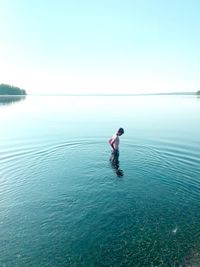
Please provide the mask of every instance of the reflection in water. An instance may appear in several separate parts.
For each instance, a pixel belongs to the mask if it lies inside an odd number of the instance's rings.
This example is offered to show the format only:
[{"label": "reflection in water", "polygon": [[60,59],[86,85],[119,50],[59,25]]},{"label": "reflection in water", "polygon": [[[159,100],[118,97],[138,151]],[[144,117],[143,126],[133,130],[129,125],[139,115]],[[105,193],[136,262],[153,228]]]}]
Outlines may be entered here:
[{"label": "reflection in water", "polygon": [[110,158],[111,165],[113,169],[118,177],[122,177],[124,175],[123,170],[120,169],[119,160],[119,152],[118,150],[116,151],[112,151]]},{"label": "reflection in water", "polygon": [[4,95],[0,96],[0,105],[8,105],[13,104],[20,101],[25,100],[26,96],[25,95],[21,96],[23,95],[16,96],[10,95],[2,96]]}]

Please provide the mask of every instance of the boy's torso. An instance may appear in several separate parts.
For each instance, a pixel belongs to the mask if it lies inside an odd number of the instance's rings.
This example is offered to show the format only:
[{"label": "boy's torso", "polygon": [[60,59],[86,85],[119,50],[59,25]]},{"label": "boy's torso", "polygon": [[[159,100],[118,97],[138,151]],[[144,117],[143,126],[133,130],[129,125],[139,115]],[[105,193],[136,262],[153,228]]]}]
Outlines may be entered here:
[{"label": "boy's torso", "polygon": [[119,146],[119,138],[115,133],[111,139],[113,142],[114,140],[113,146],[115,150],[118,150]]}]

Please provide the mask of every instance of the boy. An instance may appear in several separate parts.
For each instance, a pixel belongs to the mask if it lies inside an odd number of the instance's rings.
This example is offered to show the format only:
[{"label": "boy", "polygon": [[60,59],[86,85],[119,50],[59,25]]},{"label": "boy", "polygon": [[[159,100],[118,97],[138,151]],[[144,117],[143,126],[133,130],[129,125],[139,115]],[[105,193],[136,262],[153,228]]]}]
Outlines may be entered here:
[{"label": "boy", "polygon": [[124,134],[124,130],[123,128],[119,128],[119,129],[116,134],[113,135],[111,139],[109,139],[109,144],[111,145],[112,149],[113,149],[112,154],[115,156],[119,155],[119,141],[120,143],[119,136],[122,136],[120,135]]},{"label": "boy", "polygon": [[119,167],[119,136],[122,136],[120,135],[124,134],[124,130],[123,128],[119,128],[119,129],[115,135],[110,139],[109,138],[109,143],[111,146],[113,150],[110,158],[110,163],[111,161],[112,166],[116,173],[118,177],[119,177],[123,176],[123,172]]}]

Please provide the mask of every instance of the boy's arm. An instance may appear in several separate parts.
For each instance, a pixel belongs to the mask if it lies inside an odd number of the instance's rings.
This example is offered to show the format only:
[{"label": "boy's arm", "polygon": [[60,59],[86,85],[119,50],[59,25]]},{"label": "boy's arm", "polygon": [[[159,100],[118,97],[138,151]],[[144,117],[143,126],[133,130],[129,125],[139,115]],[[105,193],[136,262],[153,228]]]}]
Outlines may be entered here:
[{"label": "boy's arm", "polygon": [[115,150],[114,145],[114,144],[116,140],[116,138],[111,138],[109,141],[109,143],[113,149],[114,150]]}]

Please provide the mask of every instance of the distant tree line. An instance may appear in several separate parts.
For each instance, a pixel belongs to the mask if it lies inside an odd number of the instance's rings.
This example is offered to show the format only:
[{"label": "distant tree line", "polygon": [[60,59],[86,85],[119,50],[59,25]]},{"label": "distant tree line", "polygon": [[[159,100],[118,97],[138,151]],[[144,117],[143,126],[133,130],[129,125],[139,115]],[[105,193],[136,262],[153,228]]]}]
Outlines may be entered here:
[{"label": "distant tree line", "polygon": [[0,84],[0,95],[26,95],[26,91],[23,89],[13,86],[6,84]]},{"label": "distant tree line", "polygon": [[199,95],[200,95],[200,89],[199,92],[198,90],[196,94]]}]

